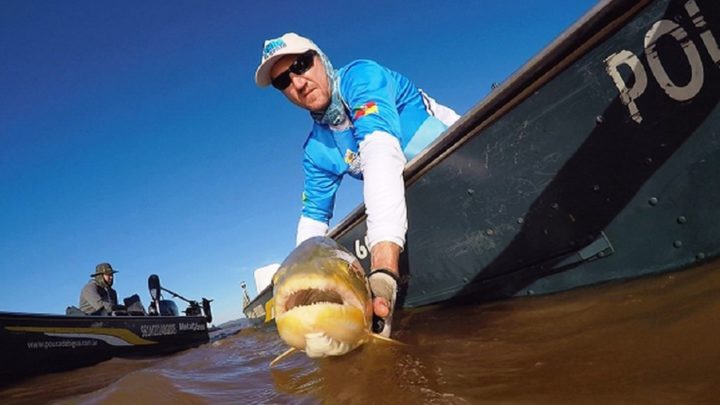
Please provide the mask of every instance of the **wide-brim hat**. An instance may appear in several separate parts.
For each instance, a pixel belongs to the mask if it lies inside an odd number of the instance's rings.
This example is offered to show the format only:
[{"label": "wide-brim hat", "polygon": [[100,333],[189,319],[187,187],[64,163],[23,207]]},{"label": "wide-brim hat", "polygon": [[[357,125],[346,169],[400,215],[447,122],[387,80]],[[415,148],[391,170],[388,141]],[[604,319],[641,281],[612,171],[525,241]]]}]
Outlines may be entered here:
[{"label": "wide-brim hat", "polygon": [[256,84],[260,87],[267,87],[271,82],[270,72],[274,64],[285,55],[300,54],[304,53],[309,50],[320,52],[319,48],[314,42],[295,33],[290,32],[285,34],[278,38],[265,40],[263,48],[261,62],[256,71],[255,78]]},{"label": "wide-brim hat", "polygon": [[109,263],[101,263],[96,266],[96,270],[95,273],[89,276],[94,277],[100,275],[108,274],[112,275],[113,274],[118,273],[118,271],[114,270]]}]

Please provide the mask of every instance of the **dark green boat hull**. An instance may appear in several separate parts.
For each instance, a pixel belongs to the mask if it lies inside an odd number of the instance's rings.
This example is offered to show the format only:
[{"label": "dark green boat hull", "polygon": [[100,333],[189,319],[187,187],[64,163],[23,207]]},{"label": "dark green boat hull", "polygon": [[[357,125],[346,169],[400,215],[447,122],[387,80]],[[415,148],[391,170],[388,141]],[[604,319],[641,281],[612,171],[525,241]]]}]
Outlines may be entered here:
[{"label": "dark green boat hull", "polygon": [[[483,301],[522,295],[550,293],[603,282],[683,269],[717,258],[720,253],[720,78],[720,3],[713,0],[661,0],[653,1],[603,1],[454,126],[426,152],[408,165],[406,177],[409,231],[401,265],[401,306],[413,307],[451,300]],[[360,207],[333,229],[330,235],[356,254],[369,269],[364,208]],[[268,300],[268,289],[249,306]]]}]

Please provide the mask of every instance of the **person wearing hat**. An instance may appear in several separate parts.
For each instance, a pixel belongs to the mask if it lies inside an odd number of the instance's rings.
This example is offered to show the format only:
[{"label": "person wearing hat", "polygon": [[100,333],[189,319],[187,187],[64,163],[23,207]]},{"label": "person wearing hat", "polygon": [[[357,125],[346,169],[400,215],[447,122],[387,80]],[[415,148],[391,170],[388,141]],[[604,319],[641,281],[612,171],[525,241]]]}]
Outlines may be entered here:
[{"label": "person wearing hat", "polygon": [[402,75],[370,60],[356,60],[339,69],[334,68],[327,57],[313,41],[293,33],[286,33],[280,37],[265,41],[260,64],[256,71],[255,81],[260,88],[272,84],[292,103],[310,112],[314,125],[304,145],[303,167],[305,175],[301,217],[298,224],[296,241],[298,245],[309,237],[325,235],[333,212],[335,196],[342,179],[346,174],[363,181],[363,192],[367,218],[367,239],[371,254],[371,267],[368,278],[374,298],[374,331],[385,336],[390,336],[392,314],[396,296],[399,271],[399,256],[404,246],[407,222],[403,171],[406,163],[426,147],[459,118],[454,111],[439,104]]},{"label": "person wearing hat", "polygon": [[82,312],[91,315],[110,315],[117,304],[117,293],[112,287],[114,279],[114,274],[118,272],[112,268],[109,263],[101,263],[96,266],[96,272],[90,275],[93,279],[86,284],[81,291],[79,307]]}]

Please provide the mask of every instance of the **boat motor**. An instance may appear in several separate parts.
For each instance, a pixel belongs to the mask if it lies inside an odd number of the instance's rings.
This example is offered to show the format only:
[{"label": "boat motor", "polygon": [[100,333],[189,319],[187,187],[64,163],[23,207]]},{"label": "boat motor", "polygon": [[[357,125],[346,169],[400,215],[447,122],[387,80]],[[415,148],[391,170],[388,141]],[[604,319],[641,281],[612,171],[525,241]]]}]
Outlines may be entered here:
[{"label": "boat motor", "polygon": [[154,274],[148,277],[148,286],[152,302],[151,303],[148,309],[149,315],[172,316],[179,316],[179,310],[174,301],[163,299],[161,291],[164,290],[160,284],[159,277]]},{"label": "boat motor", "polygon": [[159,278],[158,276],[153,274],[149,276],[148,281],[148,285],[149,291],[151,298],[151,304],[148,312],[152,315],[157,315],[161,313],[159,301],[161,300],[161,294]]},{"label": "boat motor", "polygon": [[151,275],[148,280],[148,285],[151,297],[153,301],[150,307],[150,315],[177,316],[180,314],[176,304],[170,300],[163,300],[161,290],[171,294],[174,298],[178,298],[188,303],[188,308],[183,312],[188,316],[200,316],[204,315],[208,323],[212,322],[212,317],[210,305],[211,300],[204,298],[202,300],[202,307],[197,301],[188,299],[172,291],[161,286],[157,275]]}]

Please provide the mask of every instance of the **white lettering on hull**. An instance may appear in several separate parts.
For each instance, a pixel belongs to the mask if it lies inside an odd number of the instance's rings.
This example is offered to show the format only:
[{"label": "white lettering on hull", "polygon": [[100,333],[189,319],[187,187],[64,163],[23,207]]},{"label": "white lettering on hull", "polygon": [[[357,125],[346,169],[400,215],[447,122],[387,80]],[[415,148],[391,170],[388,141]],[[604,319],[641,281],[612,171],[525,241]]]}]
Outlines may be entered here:
[{"label": "white lettering on hull", "polygon": [[143,337],[164,336],[169,335],[173,335],[177,334],[177,328],[175,324],[156,324],[152,325],[141,325],[140,330]]},{"label": "white lettering on hull", "polygon": [[[644,52],[651,75],[648,75],[647,69],[638,56],[628,50],[622,50],[612,54],[605,59],[606,70],[620,93],[620,100],[627,108],[631,119],[639,124],[643,122],[642,116],[638,101],[647,89],[650,76],[669,97],[677,102],[685,102],[691,100],[702,90],[705,73],[701,57],[697,45],[693,42],[684,28],[674,21],[665,18],[654,23],[645,35],[644,42]],[[669,75],[662,62],[662,55],[658,52],[657,45],[659,39],[667,36],[678,43],[690,68],[690,78],[687,84],[677,84]],[[694,0],[689,0],[683,5],[698,32],[705,49],[715,64],[720,67],[720,48],[697,4]],[[624,65],[629,67],[634,78],[633,83],[627,83],[621,74],[619,68]]]},{"label": "white lettering on hull", "polygon": [[[647,86],[647,75],[638,57],[630,51],[624,50],[613,54],[605,60],[607,72],[613,80],[620,93],[620,99],[628,108],[631,118],[638,123],[642,123],[642,117],[635,101],[638,98],[643,94]],[[633,86],[629,88],[620,74],[618,67],[622,65],[629,66],[635,78]]]}]

